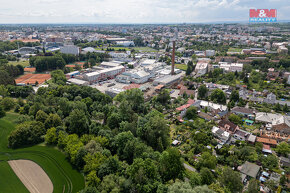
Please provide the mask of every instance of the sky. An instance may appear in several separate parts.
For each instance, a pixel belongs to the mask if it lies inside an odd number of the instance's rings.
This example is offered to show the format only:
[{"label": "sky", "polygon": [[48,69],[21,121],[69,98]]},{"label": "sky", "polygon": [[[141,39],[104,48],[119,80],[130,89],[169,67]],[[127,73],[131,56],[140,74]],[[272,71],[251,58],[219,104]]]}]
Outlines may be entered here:
[{"label": "sky", "polygon": [[278,16],[278,20],[290,20],[290,0],[0,0],[0,23],[59,23],[126,23],[197,23],[220,22],[242,21],[247,22],[249,18],[249,9],[253,8],[268,9],[277,9]]}]

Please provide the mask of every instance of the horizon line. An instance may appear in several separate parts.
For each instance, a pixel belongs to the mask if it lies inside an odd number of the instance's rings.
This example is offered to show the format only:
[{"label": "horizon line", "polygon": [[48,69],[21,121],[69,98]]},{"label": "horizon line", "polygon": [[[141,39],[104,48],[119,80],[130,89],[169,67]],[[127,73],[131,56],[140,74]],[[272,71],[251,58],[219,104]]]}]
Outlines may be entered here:
[{"label": "horizon line", "polygon": [[247,20],[243,21],[222,21],[202,22],[159,22],[153,23],[155,22],[149,23],[150,22],[146,23],[147,22],[141,23],[142,22],[138,23],[139,22],[133,23],[124,23],[98,22],[84,22],[80,23],[76,22],[77,23],[69,22],[51,22],[43,23],[39,22],[33,23],[0,23],[0,25],[36,25],[34,24],[41,25],[68,25],[66,24],[75,25],[173,25],[196,24],[266,24],[285,23],[289,23],[290,21],[290,20],[280,20],[276,22],[272,22],[266,23],[268,22],[262,23],[251,23]]}]

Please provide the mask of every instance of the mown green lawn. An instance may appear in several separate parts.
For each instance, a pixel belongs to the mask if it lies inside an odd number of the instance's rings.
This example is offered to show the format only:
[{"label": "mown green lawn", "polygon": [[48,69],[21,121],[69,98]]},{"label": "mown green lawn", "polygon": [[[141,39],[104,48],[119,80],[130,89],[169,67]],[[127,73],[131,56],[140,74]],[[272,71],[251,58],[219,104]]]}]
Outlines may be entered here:
[{"label": "mown green lawn", "polygon": [[149,47],[135,47],[132,49],[142,52],[156,52],[158,51],[154,49]]},{"label": "mown green lawn", "polygon": [[0,161],[0,193],[29,193],[29,192],[16,175],[11,168],[8,163],[9,162]]},{"label": "mown green lawn", "polygon": [[[7,148],[7,144],[8,142],[7,137],[12,130],[15,129],[15,125],[11,122],[17,118],[17,114],[7,113],[7,116],[1,119],[0,120],[0,177],[3,171],[12,179],[10,180],[2,180],[0,179],[0,193],[2,193],[2,189],[1,187],[5,187],[5,193],[17,193],[28,192],[19,181],[15,180],[15,175],[9,166],[7,162],[8,160],[25,159],[31,160],[35,162],[42,167],[47,174],[50,178],[54,186],[54,193],[59,193],[63,192],[72,193],[78,192],[80,190],[84,187],[84,179],[83,175],[73,168],[71,164],[67,161],[64,154],[55,148],[52,147],[36,145],[31,147],[21,148],[14,150]],[[13,186],[14,189],[8,187]]]},{"label": "mown green lawn", "polygon": [[187,69],[187,65],[185,64],[175,64],[175,67],[182,70],[186,71]]},{"label": "mown green lawn", "polygon": [[243,50],[239,48],[230,48],[229,47],[228,52],[241,52]]},{"label": "mown green lawn", "polygon": [[30,66],[29,61],[27,60],[23,60],[19,61],[18,62],[16,61],[9,61],[8,65],[9,64],[10,64],[15,66],[19,64],[23,66],[23,67]]}]

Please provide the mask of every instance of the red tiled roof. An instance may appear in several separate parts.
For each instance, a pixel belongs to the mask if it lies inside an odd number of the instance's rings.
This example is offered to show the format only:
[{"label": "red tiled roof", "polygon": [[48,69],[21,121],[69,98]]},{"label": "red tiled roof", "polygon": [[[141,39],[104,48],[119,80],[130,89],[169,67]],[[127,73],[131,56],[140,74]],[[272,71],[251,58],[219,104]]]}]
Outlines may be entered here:
[{"label": "red tiled roof", "polygon": [[277,145],[277,141],[273,139],[265,138],[257,137],[257,142],[259,142],[273,145]]},{"label": "red tiled roof", "polygon": [[155,90],[159,90],[165,86],[163,85],[159,85],[155,87]]},{"label": "red tiled roof", "polygon": [[191,99],[190,98],[187,102],[187,104],[194,104],[195,102],[195,100]]},{"label": "red tiled roof", "polygon": [[178,111],[181,111],[190,107],[195,101],[191,99],[189,99],[187,103],[187,104],[181,106],[175,109]]},{"label": "red tiled roof", "polygon": [[131,84],[127,86],[122,87],[124,88],[122,89],[129,90],[134,88],[138,88],[141,86],[138,84]]},{"label": "red tiled roof", "polygon": [[186,104],[181,106],[175,109],[178,111],[181,111],[185,109],[186,109],[192,105],[190,104]]},{"label": "red tiled roof", "polygon": [[270,146],[266,144],[263,144],[263,149],[270,150],[271,150]]}]

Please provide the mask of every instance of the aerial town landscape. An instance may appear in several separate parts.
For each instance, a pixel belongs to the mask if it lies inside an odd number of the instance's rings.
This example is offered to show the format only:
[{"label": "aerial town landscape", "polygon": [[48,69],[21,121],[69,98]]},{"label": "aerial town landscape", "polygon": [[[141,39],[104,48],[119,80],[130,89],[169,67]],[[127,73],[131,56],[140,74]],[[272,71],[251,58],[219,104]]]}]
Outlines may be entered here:
[{"label": "aerial town landscape", "polygon": [[268,9],[259,13],[272,14],[270,22],[255,22],[260,19],[257,11],[250,9],[250,22],[180,23],[85,24],[15,23],[0,24],[0,193],[148,193],[236,193],[240,192],[251,193],[290,193],[290,22],[276,22],[276,9]]}]

